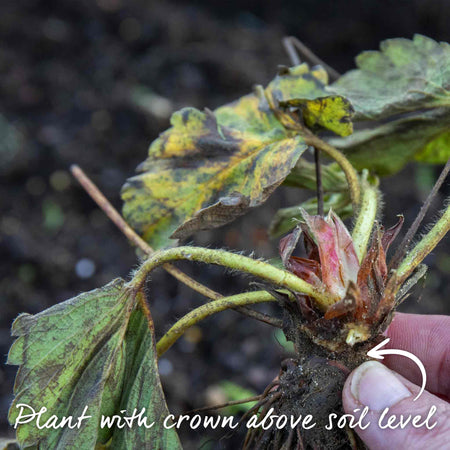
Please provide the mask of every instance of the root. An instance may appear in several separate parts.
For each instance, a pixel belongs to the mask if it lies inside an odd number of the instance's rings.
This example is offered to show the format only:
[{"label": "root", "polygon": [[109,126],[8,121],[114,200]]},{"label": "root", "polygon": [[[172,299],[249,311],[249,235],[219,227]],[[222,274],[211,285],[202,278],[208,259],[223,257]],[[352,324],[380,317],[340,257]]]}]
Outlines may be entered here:
[{"label": "root", "polygon": [[[257,427],[249,429],[243,446],[243,450],[281,450],[309,450],[325,448],[332,450],[342,450],[347,449],[360,450],[365,448],[354,433],[349,428],[326,430],[324,426],[328,424],[329,414],[335,413],[340,417],[343,413],[341,401],[342,389],[349,371],[345,364],[325,358],[313,356],[297,360],[290,359],[283,361],[279,377],[267,386],[262,394],[259,402],[245,414],[241,421],[245,420],[255,413],[258,417],[258,422],[263,421],[268,415],[288,417],[288,424],[283,428],[277,428],[274,421],[267,427]],[[302,427],[303,419],[309,414],[313,416],[312,423],[316,423],[315,427]],[[302,420],[293,428],[290,419],[291,415],[295,421],[301,416]]]}]

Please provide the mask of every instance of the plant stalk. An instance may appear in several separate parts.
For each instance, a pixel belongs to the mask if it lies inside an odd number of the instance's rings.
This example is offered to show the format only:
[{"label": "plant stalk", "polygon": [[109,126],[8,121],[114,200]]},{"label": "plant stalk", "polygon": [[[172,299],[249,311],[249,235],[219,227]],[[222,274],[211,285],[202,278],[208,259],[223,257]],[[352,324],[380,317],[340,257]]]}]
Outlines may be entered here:
[{"label": "plant stalk", "polygon": [[[221,409],[231,406],[237,405],[241,405],[247,403],[253,403],[259,401],[262,397],[262,395],[254,395],[256,396],[249,397],[242,399],[238,400],[230,401],[212,406],[208,406],[199,408],[185,412],[184,413],[185,415],[196,414],[202,412]],[[176,417],[174,421],[176,423]]]},{"label": "plant stalk", "polygon": [[398,246],[396,251],[389,264],[389,269],[395,268],[406,254],[410,244],[418,230],[426,214],[439,190],[446,178],[450,170],[450,157],[441,173],[420,210],[419,213],[412,224],[401,242]]},{"label": "plant stalk", "polygon": [[361,263],[366,253],[368,245],[377,214],[377,201],[378,197],[377,188],[371,185],[367,180],[367,172],[364,171],[361,184],[362,190],[361,201],[355,225],[352,234],[353,243],[360,263]]},{"label": "plant stalk", "polygon": [[353,210],[357,212],[360,201],[360,187],[357,172],[344,154],[328,143],[312,133],[311,131],[297,121],[290,115],[282,112],[277,106],[271,92],[260,87],[257,87],[257,91],[260,96],[264,95],[268,103],[270,108],[284,127],[299,133],[303,138],[306,144],[315,148],[323,151],[330,157],[335,160],[344,172],[349,188],[353,206]]},{"label": "plant stalk", "polygon": [[319,65],[323,67],[327,72],[331,80],[333,81],[337,80],[340,76],[338,72],[322,60],[309,49],[305,44],[295,37],[291,36],[283,38],[283,43],[287,52],[290,57],[291,61],[294,65],[300,64],[300,59],[298,55],[295,50],[297,49],[302,55],[309,62],[314,65]]},{"label": "plant stalk", "polygon": [[254,292],[248,292],[222,298],[202,305],[191,311],[175,323],[163,337],[157,343],[156,348],[158,357],[165,353],[184,333],[187,329],[198,323],[208,317],[214,314],[234,307],[259,303],[273,301],[277,301],[268,291],[256,291]]},{"label": "plant stalk", "polygon": [[315,167],[316,180],[317,198],[317,214],[323,217],[324,215],[324,193],[322,181],[321,166],[320,150],[317,148],[314,149]]},{"label": "plant stalk", "polygon": [[399,281],[397,282],[400,284],[404,282],[414,270],[436,246],[450,230],[450,202],[440,218],[431,229],[420,241],[413,249],[409,251],[405,258],[400,264],[396,272]]},{"label": "plant stalk", "polygon": [[314,298],[317,304],[321,309],[325,310],[334,303],[339,300],[332,296],[323,289],[315,287],[288,271],[276,268],[268,263],[250,258],[242,255],[231,253],[223,250],[205,249],[207,248],[183,246],[155,252],[149,259],[145,261],[129,283],[131,287],[137,291],[141,288],[146,279],[147,275],[154,269],[170,261],[183,260],[188,260],[218,265],[249,274],[278,287],[282,287],[294,292],[302,293]]},{"label": "plant stalk", "polygon": [[[72,165],[70,169],[73,175],[93,200],[107,216],[128,239],[141,250],[148,255],[152,255],[155,251],[152,247],[145,242],[129,225],[99,189],[78,165]],[[181,282],[208,298],[215,300],[223,297],[220,293],[216,292],[193,279],[171,264],[164,264],[164,269]],[[280,322],[276,319],[246,307],[236,308],[236,311],[242,314],[273,326],[280,327]]]},{"label": "plant stalk", "polygon": [[303,134],[306,144],[310,145],[317,149],[320,149],[337,162],[345,174],[349,189],[354,211],[357,211],[360,203],[360,186],[357,172],[347,158],[338,150],[312,133],[308,130],[304,129]]},{"label": "plant stalk", "polygon": [[[156,251],[142,239],[130,226],[108,200],[95,184],[91,181],[80,167],[76,165],[72,165],[70,169],[73,175],[83,187],[89,195],[104,212],[108,217],[130,241],[145,253],[150,255]],[[167,264],[163,268],[177,279],[201,294],[208,298],[217,299],[223,297],[219,294],[191,278],[173,265]]]}]

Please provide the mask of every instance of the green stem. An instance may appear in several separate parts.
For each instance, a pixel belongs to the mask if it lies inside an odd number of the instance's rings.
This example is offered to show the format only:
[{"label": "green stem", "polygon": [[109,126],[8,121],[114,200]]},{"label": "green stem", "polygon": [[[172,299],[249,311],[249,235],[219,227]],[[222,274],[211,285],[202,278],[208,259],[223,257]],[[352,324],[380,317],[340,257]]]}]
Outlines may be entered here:
[{"label": "green stem", "polygon": [[363,172],[361,185],[362,189],[361,201],[355,225],[352,234],[352,238],[356,253],[361,263],[365,255],[376,217],[377,211],[377,203],[378,195],[377,188],[369,183],[367,180],[367,171]]},{"label": "green stem", "polygon": [[337,162],[343,171],[345,175],[349,188],[353,206],[353,210],[357,212],[360,202],[360,186],[357,172],[347,158],[340,151],[310,132],[304,134],[305,143],[323,151]]},{"label": "green stem", "polygon": [[218,265],[250,274],[274,285],[285,288],[291,291],[301,293],[314,298],[317,304],[321,309],[325,310],[332,304],[339,300],[329,294],[323,289],[315,287],[288,271],[276,268],[268,263],[222,250],[206,249],[207,248],[183,246],[156,252],[147,259],[136,273],[130,283],[130,287],[139,291],[145,281],[148,274],[157,267],[171,261],[182,260],[189,260]]},{"label": "green stem", "polygon": [[399,284],[405,281],[414,270],[436,246],[450,230],[450,202],[449,204],[439,220],[435,224],[432,228],[411,251],[410,250],[403,261],[402,261],[397,270],[397,275]]},{"label": "green stem", "polygon": [[277,300],[271,294],[266,291],[256,291],[254,292],[248,292],[223,298],[204,304],[188,313],[174,324],[169,330],[158,342],[156,346],[158,357],[165,353],[182,335],[187,329],[208,317],[216,313],[239,306],[247,305]]}]

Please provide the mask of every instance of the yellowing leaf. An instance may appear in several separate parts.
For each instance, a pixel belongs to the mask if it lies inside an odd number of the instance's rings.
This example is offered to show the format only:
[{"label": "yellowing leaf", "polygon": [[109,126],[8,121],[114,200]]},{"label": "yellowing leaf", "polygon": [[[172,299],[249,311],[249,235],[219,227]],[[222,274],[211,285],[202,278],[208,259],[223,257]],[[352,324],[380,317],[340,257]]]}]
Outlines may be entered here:
[{"label": "yellowing leaf", "polygon": [[[270,108],[265,97],[260,98],[252,94],[219,108],[213,113],[207,110],[202,112],[193,108],[185,108],[173,115],[171,121],[172,127],[151,144],[147,160],[137,168],[140,174],[129,179],[122,190],[124,216],[137,232],[156,249],[174,243],[171,239],[185,238],[196,231],[221,226],[264,202],[277,186],[282,183],[306,148],[303,140],[297,133],[285,128]],[[308,65],[303,64],[289,69],[284,68],[264,91],[277,103],[294,98],[314,99],[326,95],[325,88],[327,81],[326,73],[322,68],[309,69]],[[332,119],[320,118],[320,111],[315,111],[315,123],[335,126]],[[326,107],[325,114],[334,114],[335,109]],[[340,124],[339,132],[349,125]]]},{"label": "yellowing leaf", "polygon": [[333,132],[341,136],[349,136],[353,131],[353,125],[351,121],[354,111],[353,107],[349,101],[343,97],[334,95],[335,96],[321,97],[313,100],[299,99],[293,99],[279,103],[283,106],[292,107],[299,107],[302,112],[305,123],[309,128],[320,126]]},{"label": "yellowing leaf", "polygon": [[[151,146],[148,159],[141,167],[142,174],[128,180],[121,195],[125,201],[124,214],[136,230],[155,247],[166,246],[170,237],[179,238],[185,237],[195,230],[219,226],[242,214],[249,208],[261,204],[284,179],[306,147],[301,138],[287,131],[270,115],[257,110],[257,97],[247,97],[236,104],[237,109],[252,106],[255,116],[247,115],[249,128],[242,132],[243,124],[238,124],[235,129],[222,124],[221,115],[227,116],[228,111],[219,111],[214,115],[208,111],[204,113],[192,108],[186,108],[173,115],[172,128],[164,133]],[[205,207],[209,210],[194,215]]]},{"label": "yellowing leaf", "polygon": [[326,71],[319,66],[310,69],[308,65],[304,63],[290,68],[286,67],[281,67],[276,77],[266,86],[266,91],[270,92],[274,99],[280,102],[301,98],[302,99],[312,100],[327,95],[325,87],[328,83],[328,76]]}]

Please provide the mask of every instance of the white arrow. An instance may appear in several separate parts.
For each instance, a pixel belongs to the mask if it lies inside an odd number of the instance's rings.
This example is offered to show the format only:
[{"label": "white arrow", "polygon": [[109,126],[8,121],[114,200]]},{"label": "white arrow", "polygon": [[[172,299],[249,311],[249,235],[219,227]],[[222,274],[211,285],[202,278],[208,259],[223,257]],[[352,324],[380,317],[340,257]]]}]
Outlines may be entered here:
[{"label": "white arrow", "polygon": [[384,359],[384,355],[392,354],[393,355],[399,355],[407,357],[414,361],[418,366],[421,372],[422,376],[422,384],[421,389],[418,394],[413,401],[417,400],[425,389],[426,381],[426,371],[424,365],[418,357],[411,353],[403,350],[397,349],[380,349],[390,341],[390,338],[387,338],[368,352],[367,355],[372,358],[379,359]]}]

